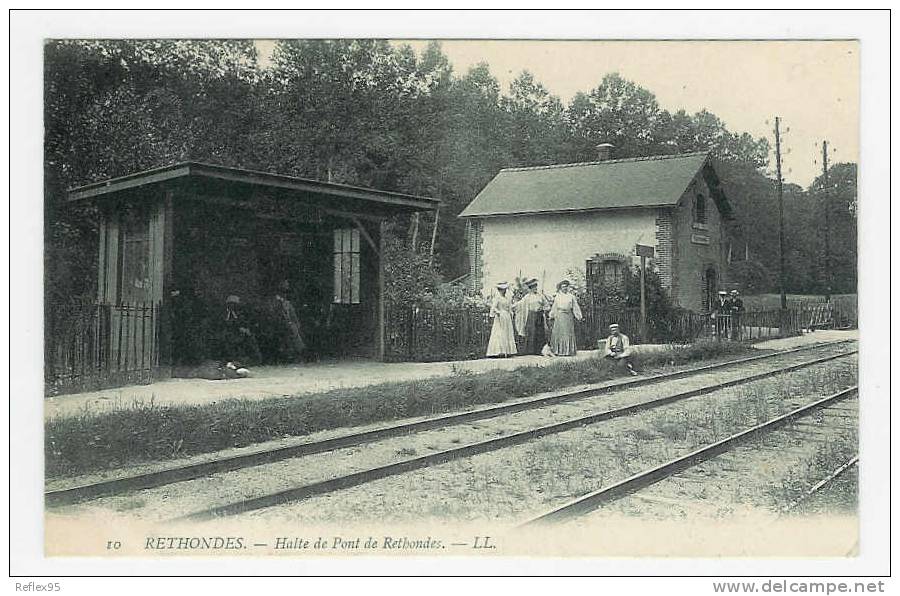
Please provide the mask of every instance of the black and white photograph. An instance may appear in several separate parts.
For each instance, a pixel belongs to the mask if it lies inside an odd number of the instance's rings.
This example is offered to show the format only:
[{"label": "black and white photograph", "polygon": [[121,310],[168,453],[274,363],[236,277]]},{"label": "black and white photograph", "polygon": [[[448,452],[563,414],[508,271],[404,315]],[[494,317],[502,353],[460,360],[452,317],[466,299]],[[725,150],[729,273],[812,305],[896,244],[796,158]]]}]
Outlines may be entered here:
[{"label": "black and white photograph", "polygon": [[861,212],[888,196],[858,196],[867,167],[860,147],[862,43],[857,39],[549,38],[325,35],[265,36],[249,30],[246,35],[46,35],[41,41],[42,189],[41,287],[42,359],[42,427],[26,429],[42,444],[43,549],[45,557],[228,558],[617,557],[855,559],[863,549],[861,485],[869,452],[887,450],[860,435],[866,404],[888,398],[861,392]]}]

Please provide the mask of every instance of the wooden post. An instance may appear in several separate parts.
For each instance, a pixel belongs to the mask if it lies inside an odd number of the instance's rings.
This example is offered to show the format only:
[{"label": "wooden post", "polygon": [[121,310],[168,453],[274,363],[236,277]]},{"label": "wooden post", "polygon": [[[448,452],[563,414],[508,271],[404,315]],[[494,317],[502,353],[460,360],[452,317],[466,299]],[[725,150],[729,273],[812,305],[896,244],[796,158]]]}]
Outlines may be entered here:
[{"label": "wooden post", "polygon": [[386,354],[385,319],[385,305],[384,254],[384,220],[379,221],[378,244],[378,248],[376,256],[378,261],[377,274],[378,300],[377,301],[377,330],[376,347],[377,357],[379,361],[384,361]]},{"label": "wooden post", "polygon": [[174,284],[174,210],[173,191],[167,190],[158,205],[155,220],[156,225],[151,228],[152,234],[154,277],[154,291],[153,302],[159,304],[158,331],[158,341],[155,341],[157,369],[152,376],[167,377],[172,375],[174,363],[174,348],[173,343],[174,325],[179,324],[172,319],[170,293]]},{"label": "wooden post", "polygon": [[436,242],[439,220],[439,215],[440,211],[438,207],[435,211],[435,217],[432,235],[429,253],[429,263],[433,262],[435,246]]},{"label": "wooden post", "polygon": [[781,163],[780,124],[780,118],[776,116],[775,121],[776,161],[776,170],[777,174],[776,185],[779,209],[779,237],[780,271],[779,278],[781,305],[781,310],[786,310],[787,306],[786,295],[785,260],[784,214],[783,191],[783,184]]},{"label": "wooden post", "polygon": [[824,209],[825,213],[825,231],[824,235],[825,253],[825,257],[824,261],[825,265],[826,277],[825,281],[826,287],[826,293],[825,297],[826,303],[831,303],[831,298],[833,275],[833,269],[831,261],[830,236],[830,200],[831,190],[829,186],[828,175],[828,157],[827,140],[822,142],[823,172]]},{"label": "wooden post", "polygon": [[108,221],[109,217],[105,210],[101,210],[100,214],[98,260],[98,276],[97,299],[98,303],[103,303],[107,298],[106,286],[108,277],[107,266],[107,237],[109,224]]},{"label": "wooden post", "polygon": [[645,280],[646,260],[646,256],[641,256],[640,259],[641,264],[640,279],[640,293],[641,337],[642,342],[647,343],[647,331],[646,308],[646,293]]},{"label": "wooden post", "polygon": [[637,244],[635,247],[635,252],[640,258],[640,321],[641,341],[646,343],[648,339],[646,312],[646,286],[645,282],[646,268],[646,260],[649,256],[651,258],[655,255],[655,250],[653,246]]}]

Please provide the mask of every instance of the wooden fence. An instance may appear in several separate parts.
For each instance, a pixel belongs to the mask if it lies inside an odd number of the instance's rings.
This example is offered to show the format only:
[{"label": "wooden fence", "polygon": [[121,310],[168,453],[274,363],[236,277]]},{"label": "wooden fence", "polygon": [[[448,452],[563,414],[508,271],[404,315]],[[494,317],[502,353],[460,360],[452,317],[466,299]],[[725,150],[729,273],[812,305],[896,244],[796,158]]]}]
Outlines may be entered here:
[{"label": "wooden fence", "polygon": [[834,301],[821,303],[805,303],[792,310],[798,310],[800,314],[800,325],[802,329],[812,330],[819,329],[849,329],[858,327],[858,314],[855,302],[841,301]]},{"label": "wooden fence", "polygon": [[125,385],[151,382],[159,369],[159,306],[147,303],[114,305],[93,303],[68,306],[66,316],[49,327],[45,345],[45,395],[53,395]]},{"label": "wooden fence", "polygon": [[712,319],[715,337],[740,341],[752,341],[799,335],[803,328],[802,322],[804,313],[798,309],[789,309],[785,311],[773,310],[746,311],[740,314],[728,315],[718,315]]},{"label": "wooden fence", "polygon": [[405,307],[386,308],[386,358],[390,360],[413,361],[438,361],[471,359],[483,357],[489,339],[492,322],[488,310],[464,309],[453,309],[413,306]]}]

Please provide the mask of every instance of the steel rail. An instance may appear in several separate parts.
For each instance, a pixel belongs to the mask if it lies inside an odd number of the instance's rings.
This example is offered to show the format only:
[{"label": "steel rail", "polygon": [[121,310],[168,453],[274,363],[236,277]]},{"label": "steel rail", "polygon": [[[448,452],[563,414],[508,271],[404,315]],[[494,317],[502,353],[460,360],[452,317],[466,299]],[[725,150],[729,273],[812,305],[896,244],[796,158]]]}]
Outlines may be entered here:
[{"label": "steel rail", "polygon": [[[445,414],[414,422],[396,424],[368,431],[346,434],[320,441],[277,447],[249,453],[228,456],[186,465],[179,465],[149,472],[126,475],[100,481],[44,491],[45,506],[65,505],[93,498],[135,490],[142,490],[194,479],[216,473],[232,471],[287,459],[311,455],[432,429],[486,419],[556,404],[693,376],[713,371],[772,359],[777,357],[841,345],[854,340],[840,340],[716,363],[668,373],[661,373],[645,377],[633,378],[607,385],[565,391],[510,403],[495,404],[464,412]],[[837,356],[856,353],[855,350]]]},{"label": "steel rail", "polygon": [[671,395],[523,431],[459,447],[372,468],[349,474],[219,506],[181,516],[171,521],[196,521],[239,514],[325,494],[408,472],[441,464],[454,460],[524,443],[534,439],[664,406],[693,397],[761,379],[776,374],[792,371],[855,354],[856,350],[787,366],[776,371],[767,371]]},{"label": "steel rail", "polygon": [[46,491],[45,506],[64,505],[92,498],[135,490],[142,490],[194,479],[215,473],[226,472],[268,463],[330,451],[412,433],[510,414],[517,412],[595,396],[611,392],[682,378],[715,370],[845,343],[852,340],[841,340],[708,365],[671,373],[663,373],[603,386],[571,391],[562,391],[551,395],[505,404],[492,405],[467,412],[448,414],[410,423],[403,423],[359,433],[351,433],[320,441],[275,448],[158,470]]},{"label": "steel rail", "polygon": [[783,515],[791,511],[806,501],[820,490],[841,476],[847,471],[858,464],[860,456],[856,455],[835,470],[825,478],[806,491],[802,496],[782,509],[781,514]]},{"label": "steel rail", "polygon": [[520,527],[525,527],[558,522],[576,518],[592,512],[605,505],[618,500],[728,451],[739,445],[779,428],[793,421],[858,393],[858,386],[853,386],[768,421],[696,450],[686,455],[634,475],[610,486],[591,492],[565,504],[524,522]]}]

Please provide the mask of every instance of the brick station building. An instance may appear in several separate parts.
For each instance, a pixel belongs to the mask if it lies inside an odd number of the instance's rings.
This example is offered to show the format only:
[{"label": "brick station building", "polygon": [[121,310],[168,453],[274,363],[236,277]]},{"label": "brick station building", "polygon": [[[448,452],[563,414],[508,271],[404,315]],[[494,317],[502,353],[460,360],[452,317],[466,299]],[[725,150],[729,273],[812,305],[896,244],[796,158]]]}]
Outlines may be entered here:
[{"label": "brick station building", "polygon": [[606,159],[608,151],[601,145],[599,160],[592,162],[503,169],[459,215],[467,220],[470,268],[469,281],[471,291],[489,291],[495,283],[523,276],[538,277],[548,291],[575,269],[612,285],[635,260],[635,247],[638,243],[656,248],[652,264],[676,305],[697,311],[708,311],[724,281],[727,242],[724,222],[734,216],[710,157],[706,152],[624,159]]}]

